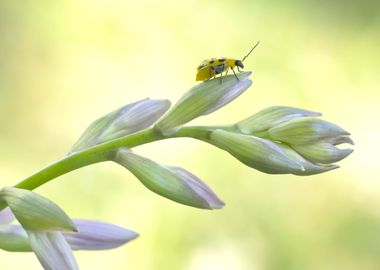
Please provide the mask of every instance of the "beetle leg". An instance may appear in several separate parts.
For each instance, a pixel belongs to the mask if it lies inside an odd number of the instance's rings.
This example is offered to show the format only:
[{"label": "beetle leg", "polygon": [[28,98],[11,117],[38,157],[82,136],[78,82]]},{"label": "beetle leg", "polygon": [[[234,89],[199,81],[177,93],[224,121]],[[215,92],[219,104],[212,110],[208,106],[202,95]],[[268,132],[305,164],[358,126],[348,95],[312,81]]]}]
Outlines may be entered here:
[{"label": "beetle leg", "polygon": [[[221,84],[222,82],[223,73],[221,71],[220,82]],[[229,69],[227,66],[226,71],[226,72],[224,76],[227,76]]]},{"label": "beetle leg", "polygon": [[239,81],[239,79],[236,74],[233,68],[231,68],[237,80]]}]

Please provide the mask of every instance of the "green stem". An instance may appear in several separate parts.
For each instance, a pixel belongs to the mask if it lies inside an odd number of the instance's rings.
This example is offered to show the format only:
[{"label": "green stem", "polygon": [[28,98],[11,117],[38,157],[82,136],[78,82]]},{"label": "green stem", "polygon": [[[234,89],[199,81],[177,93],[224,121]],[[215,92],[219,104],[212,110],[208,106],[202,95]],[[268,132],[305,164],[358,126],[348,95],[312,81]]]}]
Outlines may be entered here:
[{"label": "green stem", "polygon": [[65,156],[59,160],[52,163],[15,185],[14,187],[32,190],[59,176],[82,167],[92,164],[100,162],[112,160],[115,152],[118,148],[125,147],[132,148],[144,144],[159,140],[177,137],[189,137],[205,141],[207,141],[210,133],[211,132],[209,127],[184,127],[179,130],[170,136],[165,137],[159,132],[152,128],[141,131],[128,136],[123,137],[97,145],[79,152],[72,153]]},{"label": "green stem", "polygon": [[[169,136],[165,136],[153,128],[146,129],[136,133],[103,143],[78,152],[70,153],[62,158],[48,165],[15,185],[15,187],[30,190],[32,190],[62,175],[85,166],[100,162],[113,160],[114,155],[116,150],[122,147],[132,148],[144,144],[160,140],[178,137],[189,137],[208,142],[211,131],[218,127],[210,127],[194,126],[192,127],[183,127],[173,134]],[[0,211],[7,205],[0,199]]]}]

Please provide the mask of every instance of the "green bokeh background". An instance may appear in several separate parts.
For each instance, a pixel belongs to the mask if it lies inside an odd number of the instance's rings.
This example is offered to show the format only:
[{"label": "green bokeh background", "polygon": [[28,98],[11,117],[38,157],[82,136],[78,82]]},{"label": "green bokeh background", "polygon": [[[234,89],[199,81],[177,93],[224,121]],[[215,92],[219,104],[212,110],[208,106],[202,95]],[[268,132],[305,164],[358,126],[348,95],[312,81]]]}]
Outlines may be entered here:
[{"label": "green bokeh background", "polygon": [[[245,62],[246,70],[254,70],[254,85],[236,101],[214,114],[198,119],[194,123],[210,124],[231,123],[268,106],[287,105],[323,112],[325,119],[338,124],[351,132],[356,144],[354,153],[340,164],[342,168],[325,174],[307,177],[267,175],[246,167],[221,150],[191,139],[176,139],[154,143],[136,148],[136,152],[163,163],[182,166],[206,181],[226,203],[224,210],[212,211],[200,210],[180,205],[153,194],[145,188],[125,169],[112,163],[97,164],[63,176],[36,190],[57,203],[71,216],[107,221],[134,229],[141,234],[140,238],[121,248],[108,251],[75,253],[81,269],[236,270],[337,270],[380,270],[380,180],[377,173],[379,169],[380,57],[380,1],[199,1],[113,1],[97,0],[16,1],[0,0],[0,186],[12,185],[39,168],[63,155],[92,120],[123,105],[146,97],[170,99],[174,102],[194,84],[196,66],[204,59],[215,56],[242,57],[258,39],[262,43]],[[0,269],[41,269],[34,254],[0,252]]]}]

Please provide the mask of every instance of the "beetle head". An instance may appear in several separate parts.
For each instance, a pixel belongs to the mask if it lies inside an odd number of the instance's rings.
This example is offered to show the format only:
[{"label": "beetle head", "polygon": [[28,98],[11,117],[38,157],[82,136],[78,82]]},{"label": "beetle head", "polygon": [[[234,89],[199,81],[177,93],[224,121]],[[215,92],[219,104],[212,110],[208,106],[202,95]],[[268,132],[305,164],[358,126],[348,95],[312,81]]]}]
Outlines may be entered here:
[{"label": "beetle head", "polygon": [[241,60],[236,60],[235,63],[235,65],[239,67],[244,68],[244,66]]}]

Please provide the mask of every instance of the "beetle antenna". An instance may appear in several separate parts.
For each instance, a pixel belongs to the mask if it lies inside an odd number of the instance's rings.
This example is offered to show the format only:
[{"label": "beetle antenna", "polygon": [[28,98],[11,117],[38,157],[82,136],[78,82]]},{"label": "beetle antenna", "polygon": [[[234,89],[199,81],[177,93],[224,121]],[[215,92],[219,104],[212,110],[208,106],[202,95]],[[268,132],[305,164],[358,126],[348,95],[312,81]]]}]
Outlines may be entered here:
[{"label": "beetle antenna", "polygon": [[245,57],[244,55],[244,59],[243,57],[242,62],[246,59],[257,46],[260,42],[259,40],[249,52]]}]

